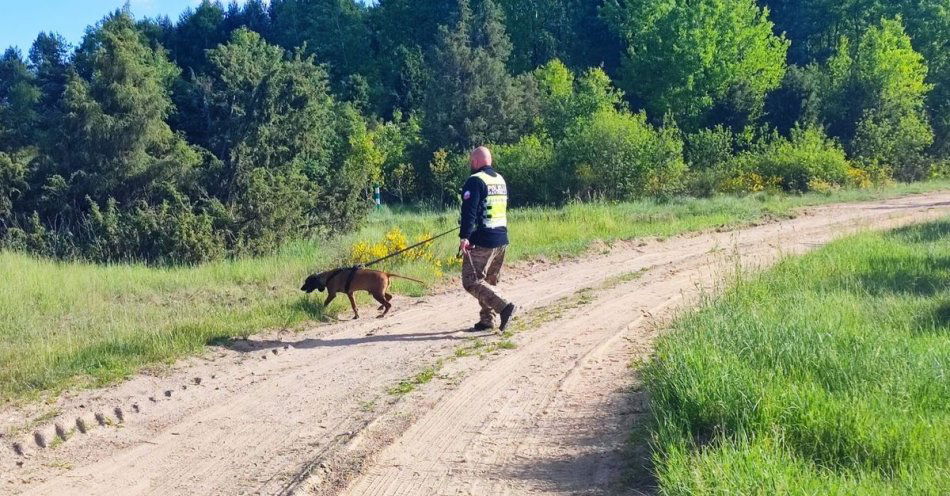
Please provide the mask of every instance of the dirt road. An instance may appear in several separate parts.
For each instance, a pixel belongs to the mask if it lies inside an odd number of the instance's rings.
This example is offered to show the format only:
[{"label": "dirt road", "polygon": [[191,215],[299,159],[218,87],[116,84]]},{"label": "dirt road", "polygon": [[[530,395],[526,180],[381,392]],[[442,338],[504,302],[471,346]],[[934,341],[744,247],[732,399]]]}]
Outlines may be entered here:
[{"label": "dirt road", "polygon": [[[647,455],[643,443],[627,442],[649,406],[629,363],[648,355],[660,324],[738,265],[757,267],[772,263],[785,254],[801,253],[857,229],[894,227],[950,214],[950,191],[865,204],[815,208],[797,218],[738,230],[619,245],[583,259],[557,264],[525,264],[509,271],[501,288],[524,308],[515,336],[505,343],[485,334],[477,341],[461,330],[473,322],[478,309],[471,297],[453,288],[420,301],[398,299],[397,308],[386,320],[369,319],[319,327],[304,333],[260,336],[182,363],[161,377],[143,375],[113,388],[60,398],[50,415],[43,415],[49,406],[0,413],[0,494],[166,495],[183,494],[350,494],[354,495],[535,494],[627,494],[650,486],[635,461]],[[390,390],[400,384],[416,390],[401,396]],[[57,426],[67,440],[57,440]]]}]

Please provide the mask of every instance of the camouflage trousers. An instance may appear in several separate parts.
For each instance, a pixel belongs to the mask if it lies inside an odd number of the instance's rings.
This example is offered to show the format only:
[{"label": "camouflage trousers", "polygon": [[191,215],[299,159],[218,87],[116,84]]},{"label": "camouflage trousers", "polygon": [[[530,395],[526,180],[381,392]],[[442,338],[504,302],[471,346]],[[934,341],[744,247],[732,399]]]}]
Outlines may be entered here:
[{"label": "camouflage trousers", "polygon": [[469,254],[463,256],[462,281],[464,289],[475,297],[481,306],[480,323],[487,325],[493,325],[494,315],[500,312],[510,303],[502,297],[495,287],[498,283],[507,247],[488,248],[473,246]]}]

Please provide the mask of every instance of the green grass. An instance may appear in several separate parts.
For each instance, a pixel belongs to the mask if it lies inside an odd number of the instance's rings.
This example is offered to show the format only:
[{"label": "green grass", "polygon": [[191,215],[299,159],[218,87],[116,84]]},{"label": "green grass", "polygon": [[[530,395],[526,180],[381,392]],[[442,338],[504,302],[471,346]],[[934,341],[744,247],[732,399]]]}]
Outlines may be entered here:
[{"label": "green grass", "polygon": [[950,479],[950,225],[948,220],[886,233],[865,234],[837,242],[804,257],[786,260],[768,273],[740,280],[724,296],[677,320],[671,333],[658,343],[655,359],[643,368],[654,414],[655,469],[662,494],[947,494]]},{"label": "green grass", "polygon": [[400,396],[405,395],[413,391],[418,387],[426,384],[432,381],[441,369],[443,365],[443,361],[439,360],[435,365],[428,367],[409,379],[403,380],[388,390],[389,395]]},{"label": "green grass", "polygon": [[[0,378],[0,401],[29,401],[67,389],[105,385],[125,378],[145,367],[170,363],[184,356],[200,353],[207,344],[272,328],[292,328],[304,322],[325,320],[350,309],[343,298],[326,309],[322,307],[323,296],[305,297],[297,290],[307,273],[324,270],[344,264],[351,246],[358,240],[381,241],[388,229],[398,226],[411,238],[425,231],[436,233],[455,225],[458,214],[384,210],[373,214],[361,231],[334,239],[296,242],[272,256],[224,261],[194,267],[156,268],[139,265],[99,265],[54,262],[12,252],[0,252],[0,273],[5,277],[0,289]],[[575,205],[560,209],[527,209],[512,212],[512,245],[508,255],[511,262],[538,257],[555,258],[583,253],[595,240],[610,241],[648,236],[669,236],[689,231],[747,224],[772,216],[791,216],[796,208],[830,202],[851,201],[950,188],[950,181],[890,187],[882,190],[837,193],[833,195],[723,197],[705,200],[687,199],[665,202],[646,201],[616,205]],[[383,267],[434,283],[440,279],[432,268],[419,263]],[[451,235],[437,242],[434,250],[445,258],[456,253],[457,240]],[[422,295],[426,290],[415,283],[394,280],[395,291],[412,296]]]}]

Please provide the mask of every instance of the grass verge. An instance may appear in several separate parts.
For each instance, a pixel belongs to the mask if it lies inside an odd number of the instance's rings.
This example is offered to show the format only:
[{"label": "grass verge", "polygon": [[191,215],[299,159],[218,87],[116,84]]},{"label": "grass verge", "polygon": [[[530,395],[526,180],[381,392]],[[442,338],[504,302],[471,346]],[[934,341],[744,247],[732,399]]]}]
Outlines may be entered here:
[{"label": "grass verge", "polygon": [[[455,223],[457,214],[383,210],[374,214],[360,231],[333,239],[292,243],[273,256],[223,261],[194,267],[156,268],[137,265],[95,265],[44,260],[17,253],[0,252],[0,273],[5,277],[0,289],[0,386],[0,402],[32,400],[71,388],[102,386],[125,378],[145,367],[167,363],[202,350],[208,343],[278,327],[290,328],[307,321],[324,320],[349,306],[342,300],[324,309],[320,297],[304,297],[297,289],[308,273],[345,264],[352,246],[360,240],[381,240],[389,229],[398,225],[410,238],[425,232],[441,232]],[[583,252],[595,241],[611,241],[648,236],[670,236],[691,231],[753,223],[768,217],[792,215],[796,208],[826,203],[863,200],[950,188],[950,181],[893,186],[886,189],[835,193],[830,195],[722,197],[711,199],[683,199],[666,202],[647,201],[614,205],[574,205],[559,209],[543,208],[512,211],[512,245],[508,253],[512,263],[529,258],[573,256]],[[440,275],[421,262],[383,268],[435,283]],[[423,295],[425,289],[407,281],[394,281],[396,292],[413,296]],[[454,255],[456,240],[451,236],[441,239],[434,248],[437,253]]]},{"label": "grass verge", "polygon": [[804,257],[789,259],[765,274],[741,280],[723,296],[675,322],[672,332],[658,342],[655,358],[643,369],[654,413],[655,466],[661,492],[669,495],[749,494],[944,494],[950,483],[950,225],[950,219],[886,233],[866,234],[837,242]]}]

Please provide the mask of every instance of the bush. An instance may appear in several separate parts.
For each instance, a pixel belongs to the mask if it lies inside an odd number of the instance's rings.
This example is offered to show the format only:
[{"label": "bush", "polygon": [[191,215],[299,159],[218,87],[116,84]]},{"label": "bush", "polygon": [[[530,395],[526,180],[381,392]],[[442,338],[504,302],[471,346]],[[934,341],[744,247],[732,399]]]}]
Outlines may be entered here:
[{"label": "bush", "polygon": [[686,135],[684,154],[689,168],[688,184],[687,189],[689,194],[699,197],[709,197],[717,192],[721,183],[728,178],[723,176],[734,156],[736,144],[736,136],[730,129],[723,126],[716,126],[715,128],[705,129]]},{"label": "bush", "polygon": [[465,164],[466,158],[460,154],[453,154],[446,150],[440,149],[434,153],[431,161],[428,166],[429,189],[431,193],[429,197],[436,207],[440,208],[448,206],[454,206],[460,204],[460,190],[470,169]]},{"label": "bush", "polygon": [[730,129],[722,126],[707,129],[703,129],[687,135],[684,150],[684,156],[691,170],[704,170],[718,167],[730,161],[733,157],[736,138],[734,134]]},{"label": "bush", "polygon": [[404,121],[401,114],[397,112],[392,121],[380,126],[375,133],[375,141],[384,158],[382,165],[382,184],[384,192],[401,202],[406,202],[412,197],[418,195],[419,180],[413,166],[412,153],[421,143],[420,124],[418,118],[412,116]]},{"label": "bush", "polygon": [[184,197],[179,196],[174,201],[166,201],[156,207],[141,203],[130,209],[122,209],[114,199],[110,199],[103,208],[90,200],[89,211],[74,224],[48,228],[35,213],[11,227],[0,246],[61,259],[78,259],[104,263],[144,260],[159,264],[195,264],[220,258],[226,254],[226,242],[223,231],[215,229],[215,220],[209,212],[195,211]]},{"label": "bush", "polygon": [[[349,264],[365,264],[389,256],[407,248],[411,244],[419,243],[432,238],[432,234],[426,230],[413,238],[411,242],[399,228],[393,228],[386,233],[384,241],[360,241],[350,247]],[[460,259],[452,256],[443,259],[438,256],[432,243],[428,243],[401,253],[394,258],[393,263],[415,263],[425,267],[431,271],[434,277],[439,278],[443,276],[443,270],[447,268],[458,268],[461,264]]]},{"label": "bush", "polygon": [[758,193],[764,191],[774,191],[780,189],[781,182],[781,178],[777,177],[765,177],[756,172],[744,172],[733,176],[727,177],[718,185],[717,190],[722,193],[733,194]]},{"label": "bush", "polygon": [[816,127],[794,128],[789,139],[776,135],[761,142],[751,150],[740,155],[736,160],[733,169],[736,176],[751,173],[755,173],[764,178],[779,178],[781,187],[786,191],[805,192],[810,190],[809,184],[818,185],[824,183],[830,186],[839,186],[847,183],[851,166],[842,147],[834,140],[826,136],[822,130]]},{"label": "bush", "polygon": [[897,179],[905,181],[918,181],[930,177],[931,160],[924,155],[925,151],[933,142],[933,131],[922,115],[916,113],[893,111],[871,111],[860,121],[852,147],[855,151],[856,159],[868,165],[882,164],[893,167],[894,175]]},{"label": "bush", "polygon": [[513,206],[534,205],[546,205],[557,204],[563,201],[561,186],[555,179],[555,153],[553,144],[544,136],[528,135],[515,144],[493,147],[496,167],[506,180],[509,187],[509,201]]},{"label": "bush", "polygon": [[578,78],[559,60],[555,59],[535,70],[533,74],[538,88],[540,112],[539,128],[541,132],[557,141],[562,140],[570,126],[579,118],[588,117],[598,111],[624,108],[623,93],[615,88],[607,73],[602,68],[593,68],[588,70]]},{"label": "bush", "polygon": [[156,208],[142,203],[129,211],[120,211],[112,200],[104,211],[94,204],[89,215],[84,221],[81,240],[85,245],[82,250],[86,257],[98,262],[122,262],[143,259],[166,263],[178,263],[195,264],[219,258],[226,252],[222,233],[215,231],[212,217],[206,213],[195,213],[185,198],[179,198],[176,203],[164,202]]},{"label": "bush", "polygon": [[610,109],[598,111],[588,118],[578,119],[570,128],[565,139],[558,146],[562,162],[559,166],[561,184],[567,185],[570,192],[583,199],[602,198],[612,200],[627,200],[641,197],[671,194],[680,187],[686,169],[682,155],[683,144],[676,131],[668,128],[656,129],[647,123],[645,113],[631,114]]}]

